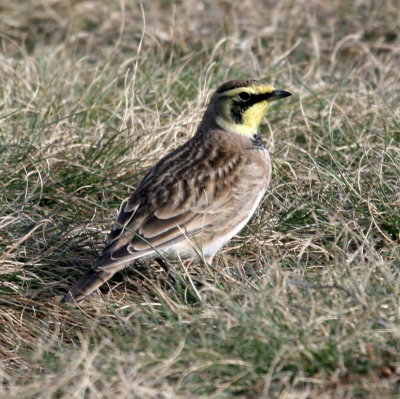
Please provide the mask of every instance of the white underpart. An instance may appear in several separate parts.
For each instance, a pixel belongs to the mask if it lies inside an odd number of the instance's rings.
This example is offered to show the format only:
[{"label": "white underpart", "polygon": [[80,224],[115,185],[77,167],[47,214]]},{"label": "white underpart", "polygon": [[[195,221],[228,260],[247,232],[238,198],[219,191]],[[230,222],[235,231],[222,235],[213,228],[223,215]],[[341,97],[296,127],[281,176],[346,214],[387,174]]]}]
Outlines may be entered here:
[{"label": "white underpart", "polygon": [[187,237],[187,238],[176,244],[166,248],[146,251],[139,254],[132,254],[132,256],[123,258],[118,262],[114,262],[107,266],[99,267],[102,269],[113,268],[111,267],[126,265],[139,258],[153,258],[157,255],[168,258],[194,258],[197,254],[200,258],[203,255],[210,262],[219,249],[224,245],[234,236],[240,232],[245,226],[254,213],[258,206],[266,190],[262,190],[258,195],[252,207],[245,218],[233,229],[229,233],[217,240],[213,240],[213,242],[201,249],[196,241],[196,237],[192,238]]},{"label": "white underpart", "polygon": [[154,258],[156,253],[167,258],[194,258],[197,254],[200,258],[203,254],[210,262],[214,256],[230,239],[236,235],[243,229],[255,212],[266,190],[264,190],[259,193],[246,217],[227,234],[217,240],[213,240],[210,244],[203,246],[201,243],[201,232],[198,236],[191,238],[187,237],[186,239],[176,244],[164,249],[159,249],[156,251],[152,251],[141,256],[144,258]]},{"label": "white underpart", "polygon": [[[130,257],[126,257],[117,262],[111,264],[111,265],[102,267],[101,269],[107,269],[108,267],[112,267],[120,265],[128,264],[137,259],[142,258],[144,259],[149,258],[153,258],[158,255],[168,258],[192,258],[197,255],[207,257],[210,262],[219,249],[226,244],[229,240],[240,232],[245,226],[253,215],[259,204],[266,190],[266,189],[259,193],[252,207],[245,218],[233,229],[229,233],[217,240],[213,240],[213,242],[201,249],[196,241],[196,237],[192,238],[187,237],[187,238],[176,244],[166,248],[146,251],[140,254],[134,254]],[[185,235],[184,231],[181,232]]]},{"label": "white underpart", "polygon": [[258,195],[253,205],[245,219],[241,222],[233,229],[226,235],[222,237],[218,240],[214,240],[211,244],[203,248],[203,255],[207,257],[213,258],[217,251],[224,245],[233,237],[239,233],[245,226],[253,215],[259,204],[266,190],[262,190]]},{"label": "white underpart", "polygon": [[[192,258],[197,256],[201,257],[202,256],[208,258],[207,260],[209,263],[221,247],[225,245],[230,239],[236,235],[243,229],[255,212],[269,184],[269,178],[266,187],[266,188],[259,193],[254,202],[246,217],[227,234],[219,239],[213,241],[204,247],[201,243],[201,233],[191,238],[189,237],[175,244],[165,248],[149,249],[148,251],[137,254],[132,254],[132,256],[123,258],[118,262],[113,263],[108,266],[100,267],[103,269],[120,265],[126,265],[140,258],[146,259],[158,256],[156,255],[168,258]],[[180,231],[185,235],[185,231]],[[268,157],[268,152],[265,150],[267,154]]]}]

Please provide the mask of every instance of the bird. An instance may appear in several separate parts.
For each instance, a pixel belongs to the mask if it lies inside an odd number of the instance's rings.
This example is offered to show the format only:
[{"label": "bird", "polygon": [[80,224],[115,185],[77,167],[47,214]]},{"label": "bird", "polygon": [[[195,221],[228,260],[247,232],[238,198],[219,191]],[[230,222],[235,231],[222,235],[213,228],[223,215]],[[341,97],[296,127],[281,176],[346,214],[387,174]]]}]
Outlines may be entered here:
[{"label": "bird", "polygon": [[290,93],[254,79],[240,79],[224,82],[212,95],[203,117],[194,135],[185,143],[166,155],[151,168],[128,199],[123,204],[102,251],[89,272],[76,282],[64,297],[62,302],[77,303],[81,302],[118,272],[139,259],[183,259],[192,258],[210,263],[219,249],[242,230],[254,213],[270,183],[272,166],[269,154],[260,136],[259,129],[262,121],[272,102],[290,96]]}]

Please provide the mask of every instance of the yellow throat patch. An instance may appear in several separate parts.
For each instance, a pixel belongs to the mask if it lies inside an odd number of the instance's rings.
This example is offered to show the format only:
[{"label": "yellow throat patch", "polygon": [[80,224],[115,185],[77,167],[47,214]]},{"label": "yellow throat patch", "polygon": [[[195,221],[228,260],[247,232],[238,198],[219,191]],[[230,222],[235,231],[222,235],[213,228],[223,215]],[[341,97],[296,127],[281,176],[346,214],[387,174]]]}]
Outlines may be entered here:
[{"label": "yellow throat patch", "polygon": [[216,121],[219,126],[231,132],[247,136],[251,136],[258,133],[258,130],[263,118],[270,107],[270,101],[265,97],[273,92],[275,88],[266,84],[258,84],[258,85],[236,88],[224,92],[217,96],[217,114]]}]

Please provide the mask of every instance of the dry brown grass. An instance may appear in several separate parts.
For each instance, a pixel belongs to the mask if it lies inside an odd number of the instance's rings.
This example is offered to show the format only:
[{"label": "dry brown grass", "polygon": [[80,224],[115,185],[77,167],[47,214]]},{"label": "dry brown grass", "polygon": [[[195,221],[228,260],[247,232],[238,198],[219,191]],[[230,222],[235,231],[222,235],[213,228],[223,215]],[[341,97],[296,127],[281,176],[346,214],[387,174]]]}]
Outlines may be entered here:
[{"label": "dry brown grass", "polygon": [[[61,0],[19,1],[3,0],[0,9],[0,106],[0,303],[0,397],[25,398],[358,398],[393,398],[399,396],[400,364],[399,292],[400,168],[399,78],[400,50],[398,1],[344,1],[187,1],[129,2]],[[122,199],[127,197],[147,168],[160,157],[193,134],[210,92],[224,80],[242,77],[263,78],[294,94],[291,100],[272,108],[263,133],[274,163],[273,184],[259,211],[245,231],[218,255],[218,268],[208,269],[192,263],[172,265],[169,278],[154,265],[140,264],[112,280],[107,290],[79,309],[59,305],[58,298],[95,259]]]}]

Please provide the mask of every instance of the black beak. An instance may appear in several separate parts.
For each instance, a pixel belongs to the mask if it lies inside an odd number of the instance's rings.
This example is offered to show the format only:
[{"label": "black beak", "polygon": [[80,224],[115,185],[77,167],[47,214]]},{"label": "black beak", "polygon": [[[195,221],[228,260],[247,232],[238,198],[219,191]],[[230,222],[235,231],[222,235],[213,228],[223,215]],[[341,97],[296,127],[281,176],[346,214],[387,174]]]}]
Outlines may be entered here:
[{"label": "black beak", "polygon": [[269,99],[270,101],[273,100],[281,99],[292,95],[291,93],[283,90],[273,90]]}]

